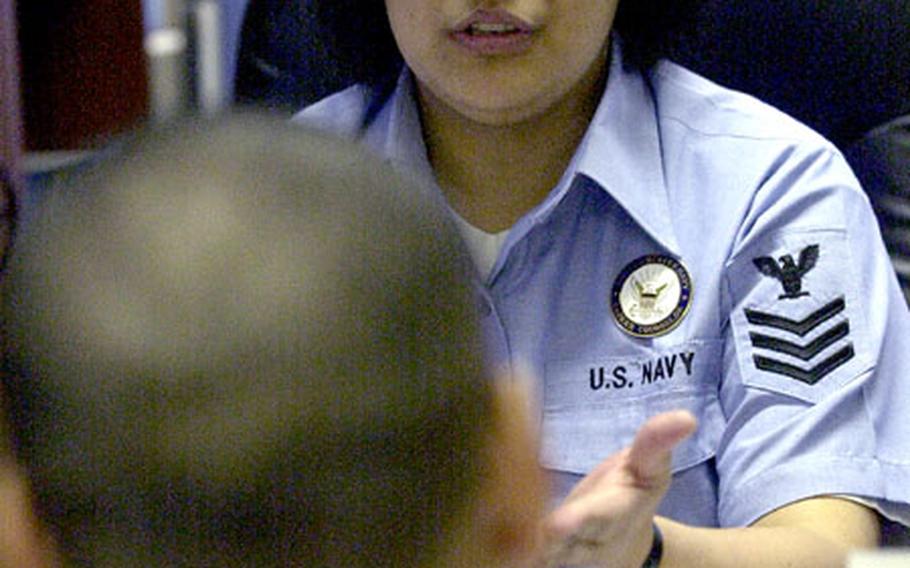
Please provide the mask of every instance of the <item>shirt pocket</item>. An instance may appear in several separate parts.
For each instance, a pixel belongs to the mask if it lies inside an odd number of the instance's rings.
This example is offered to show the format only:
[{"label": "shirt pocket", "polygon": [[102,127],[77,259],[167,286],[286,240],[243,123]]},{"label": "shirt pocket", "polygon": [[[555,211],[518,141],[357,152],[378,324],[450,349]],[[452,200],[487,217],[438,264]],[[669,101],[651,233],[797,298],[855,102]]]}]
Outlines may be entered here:
[{"label": "shirt pocket", "polygon": [[674,451],[672,466],[674,473],[701,463],[715,456],[726,423],[717,397],[721,369],[722,343],[718,340],[691,342],[628,356],[607,356],[584,361],[554,361],[545,366],[545,386],[542,403],[542,436],[541,463],[550,469],[584,475],[609,456],[630,444],[641,425],[649,418],[661,412],[682,409],[692,412],[698,421],[697,431]]}]

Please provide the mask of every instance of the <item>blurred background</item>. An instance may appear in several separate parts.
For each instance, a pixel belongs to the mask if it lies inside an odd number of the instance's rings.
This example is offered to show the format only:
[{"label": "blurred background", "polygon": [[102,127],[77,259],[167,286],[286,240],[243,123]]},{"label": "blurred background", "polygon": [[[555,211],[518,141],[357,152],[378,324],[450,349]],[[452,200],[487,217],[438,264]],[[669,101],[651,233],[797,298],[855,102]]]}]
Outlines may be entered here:
[{"label": "blurred background", "polygon": [[187,112],[218,113],[231,102],[234,69],[239,31],[247,0],[0,0],[0,47],[2,51],[0,91],[0,167],[17,190],[24,209],[60,175],[105,149],[117,136],[149,121],[164,123]]}]

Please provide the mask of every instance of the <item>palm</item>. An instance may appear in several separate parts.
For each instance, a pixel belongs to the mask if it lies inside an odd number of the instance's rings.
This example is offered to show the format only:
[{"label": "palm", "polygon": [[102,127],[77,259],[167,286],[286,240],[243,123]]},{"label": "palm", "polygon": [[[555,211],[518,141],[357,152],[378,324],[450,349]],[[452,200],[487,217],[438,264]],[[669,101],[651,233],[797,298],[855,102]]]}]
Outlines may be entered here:
[{"label": "palm", "polygon": [[546,520],[544,530],[548,546],[542,565],[549,566],[585,564],[603,566],[639,566],[649,546],[653,515],[670,483],[670,463],[673,448],[694,431],[695,420],[688,412],[672,412],[655,416],[642,427],[631,446],[611,456],[599,465],[578,484],[560,507],[553,511]]}]

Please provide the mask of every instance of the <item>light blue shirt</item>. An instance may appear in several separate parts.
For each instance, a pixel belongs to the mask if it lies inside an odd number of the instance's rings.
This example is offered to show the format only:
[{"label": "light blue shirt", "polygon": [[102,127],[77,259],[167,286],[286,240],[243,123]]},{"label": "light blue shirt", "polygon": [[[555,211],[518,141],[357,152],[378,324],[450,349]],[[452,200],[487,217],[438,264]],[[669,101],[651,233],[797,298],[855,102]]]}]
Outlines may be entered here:
[{"label": "light blue shirt", "polygon": [[[481,287],[490,348],[497,361],[528,366],[538,381],[542,428],[542,463],[553,472],[558,496],[602,460],[629,443],[643,420],[661,411],[688,408],[699,420],[698,432],[673,454],[674,480],[659,512],[683,522],[707,526],[742,526],[785,504],[816,495],[847,494],[874,500],[881,510],[906,519],[910,497],[910,316],[883,246],[867,199],[840,153],[818,134],[753,98],[720,87],[672,63],[660,62],[647,77],[622,67],[618,44],[613,51],[607,87],[591,124],[563,178],[543,202],[523,216],[512,229],[490,274]],[[626,264],[646,255],[670,257],[685,266],[692,281],[691,307],[671,332],[655,337],[633,337],[615,322],[610,295]],[[394,163],[432,178],[409,76],[405,72],[396,92],[364,135],[364,143]],[[355,86],[304,110],[296,120],[351,137],[357,133],[366,107],[366,90]],[[783,276],[764,275],[756,258],[784,270],[786,256],[804,259],[802,275],[791,270],[788,293]]]}]

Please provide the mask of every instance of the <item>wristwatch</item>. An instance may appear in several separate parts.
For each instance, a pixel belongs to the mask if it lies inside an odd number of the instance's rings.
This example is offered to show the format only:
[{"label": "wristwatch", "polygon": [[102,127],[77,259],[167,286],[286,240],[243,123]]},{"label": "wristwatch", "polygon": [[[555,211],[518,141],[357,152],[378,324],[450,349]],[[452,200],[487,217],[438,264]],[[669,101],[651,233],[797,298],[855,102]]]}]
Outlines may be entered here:
[{"label": "wristwatch", "polygon": [[662,534],[656,523],[652,523],[653,533],[652,545],[648,555],[643,563],[642,568],[659,568],[663,553],[663,541]]}]

